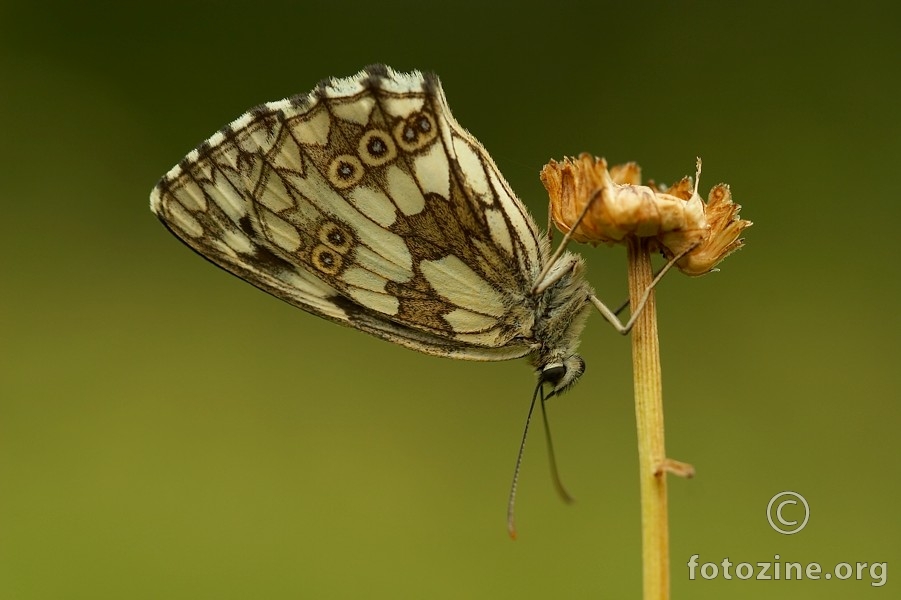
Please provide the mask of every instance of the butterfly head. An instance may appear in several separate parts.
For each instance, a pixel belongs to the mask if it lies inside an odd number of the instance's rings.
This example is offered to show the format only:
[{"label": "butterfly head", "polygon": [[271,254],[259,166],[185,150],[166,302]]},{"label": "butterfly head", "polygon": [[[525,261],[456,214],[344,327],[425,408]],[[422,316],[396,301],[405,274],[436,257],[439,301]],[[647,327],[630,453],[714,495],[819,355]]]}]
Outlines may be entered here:
[{"label": "butterfly head", "polygon": [[567,390],[576,383],[585,370],[585,363],[581,356],[574,354],[558,362],[552,362],[541,367],[538,374],[539,378],[538,385],[541,386],[546,383],[552,386],[552,390],[547,398],[557,395]]}]

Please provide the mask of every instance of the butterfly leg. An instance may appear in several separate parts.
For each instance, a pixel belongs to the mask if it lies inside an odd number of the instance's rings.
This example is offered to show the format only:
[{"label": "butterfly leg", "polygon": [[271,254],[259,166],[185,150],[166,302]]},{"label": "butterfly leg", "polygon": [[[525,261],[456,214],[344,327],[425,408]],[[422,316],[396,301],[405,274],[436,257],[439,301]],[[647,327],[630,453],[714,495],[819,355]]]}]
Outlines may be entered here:
[{"label": "butterfly leg", "polygon": [[[604,187],[594,193],[589,199],[575,223],[566,233],[560,244],[544,266],[531,291],[532,295],[539,295],[554,283],[560,279],[568,270],[563,269],[554,274],[550,274],[557,262],[564,252],[573,234],[592,206],[594,202],[604,194]],[[552,219],[549,204],[549,215],[548,236],[550,241],[552,234]]]},{"label": "butterfly leg", "polygon": [[[613,312],[614,314],[618,316],[630,305],[630,301],[627,297]],[[662,273],[659,271],[653,275],[655,278]],[[665,264],[661,269],[669,268]]]},{"label": "butterfly leg", "polygon": [[617,315],[625,306],[625,304],[616,311],[612,311],[599,299],[595,295],[591,295],[589,299],[610,324],[622,335],[628,334],[646,305],[654,288],[673,265],[693,248],[690,248],[670,259],[667,263],[656,275],[643,293],[637,305],[631,314],[629,319],[624,326]]}]

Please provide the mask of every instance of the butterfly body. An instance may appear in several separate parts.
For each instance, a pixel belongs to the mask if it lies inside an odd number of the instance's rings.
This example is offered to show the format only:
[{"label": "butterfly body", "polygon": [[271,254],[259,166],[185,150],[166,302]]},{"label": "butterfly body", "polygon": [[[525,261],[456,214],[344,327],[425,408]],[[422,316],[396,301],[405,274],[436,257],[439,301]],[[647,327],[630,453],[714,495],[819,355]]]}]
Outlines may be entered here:
[{"label": "butterfly body", "polygon": [[436,76],[398,73],[384,66],[371,66],[352,78],[325,80],[311,94],[262,105],[242,115],[198,147],[161,179],[151,194],[151,208],[177,237],[210,261],[262,289],[308,312],[429,354],[472,360],[504,360],[526,356],[557,392],[576,382],[585,364],[575,352],[593,292],[584,279],[581,258],[565,251],[544,274],[549,258],[549,242],[513,192],[482,145],[453,119]]}]

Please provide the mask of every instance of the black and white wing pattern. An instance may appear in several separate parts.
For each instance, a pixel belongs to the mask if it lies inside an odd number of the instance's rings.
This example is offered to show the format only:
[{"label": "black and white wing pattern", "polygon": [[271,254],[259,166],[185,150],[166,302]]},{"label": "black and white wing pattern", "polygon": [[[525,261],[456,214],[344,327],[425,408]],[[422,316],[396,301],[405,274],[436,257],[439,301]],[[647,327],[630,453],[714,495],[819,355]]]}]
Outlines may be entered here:
[{"label": "black and white wing pattern", "polygon": [[585,301],[590,290],[581,278],[581,261],[566,252],[559,264],[568,273],[541,295],[531,293],[547,260],[547,242],[484,148],[452,118],[438,78],[431,74],[401,73],[380,65],[368,67],[352,78],[325,80],[311,93],[261,105],[247,112],[200,145],[163,177],[151,193],[151,208],[177,237],[210,261],[266,291],[309,312],[426,353],[475,360],[503,360],[532,354],[538,366],[572,353],[582,326]]}]

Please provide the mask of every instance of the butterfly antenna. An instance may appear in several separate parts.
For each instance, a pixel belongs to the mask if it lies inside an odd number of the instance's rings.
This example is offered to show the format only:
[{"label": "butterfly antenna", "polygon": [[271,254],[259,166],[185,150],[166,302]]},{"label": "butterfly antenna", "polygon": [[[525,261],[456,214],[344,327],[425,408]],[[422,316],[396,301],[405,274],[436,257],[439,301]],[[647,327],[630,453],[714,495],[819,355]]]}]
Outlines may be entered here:
[{"label": "butterfly antenna", "polygon": [[507,516],[507,527],[509,536],[514,540],[517,538],[514,513],[515,507],[515,499],[522,459],[529,428],[535,404],[539,393],[542,389],[543,382],[539,381],[532,398],[525,425],[515,465],[513,477],[508,501]]},{"label": "butterfly antenna", "polygon": [[552,441],[551,433],[545,405],[546,400],[553,396],[553,391],[549,396],[545,397],[542,389],[541,391],[541,408],[550,465],[552,481],[561,499],[568,504],[574,503],[574,499],[567,491],[563,485],[558,469]]},{"label": "butterfly antenna", "polygon": [[581,223],[594,203],[599,197],[603,196],[604,188],[600,188],[590,197],[575,223],[564,236],[560,244],[544,266],[536,281],[531,291],[533,295],[540,293],[546,289],[553,281],[549,282],[545,282],[546,277],[565,250],[575,231]]}]

